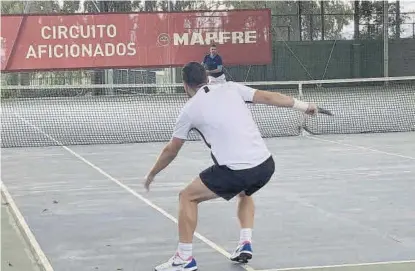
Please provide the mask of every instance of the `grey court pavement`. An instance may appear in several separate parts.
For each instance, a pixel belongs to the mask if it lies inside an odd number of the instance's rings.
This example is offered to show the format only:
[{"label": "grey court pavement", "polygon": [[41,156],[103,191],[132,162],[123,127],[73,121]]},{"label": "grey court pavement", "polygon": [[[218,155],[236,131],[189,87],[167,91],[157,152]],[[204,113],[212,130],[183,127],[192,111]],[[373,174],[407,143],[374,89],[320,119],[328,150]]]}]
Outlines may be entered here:
[{"label": "grey court pavement", "polygon": [[[254,258],[247,270],[269,270],[279,268],[356,264],[395,261],[410,261],[415,259],[415,218],[413,206],[415,206],[415,144],[414,133],[273,138],[266,141],[276,160],[276,173],[268,185],[256,195],[256,220],[254,232]],[[168,259],[175,250],[177,243],[177,228],[173,220],[177,215],[178,192],[200,171],[211,164],[209,150],[200,142],[188,142],[177,158],[157,179],[150,192],[146,193],[142,186],[142,179],[160,152],[164,143],[71,146],[67,148],[55,147],[2,149],[2,178],[45,253],[56,271],[116,270],[131,271],[152,270],[155,265]],[[235,210],[235,200],[228,202],[219,199],[200,205],[198,232],[203,237],[195,238],[194,253],[201,271],[212,270],[245,270],[241,266],[233,264],[223,255],[233,250],[239,237],[239,231]],[[410,270],[412,262],[401,265],[379,270]]]},{"label": "grey court pavement", "polygon": [[18,223],[10,212],[8,202],[2,197],[1,204],[1,271],[40,271],[39,267],[36,263],[28,245],[24,239],[18,227],[17,223]]}]

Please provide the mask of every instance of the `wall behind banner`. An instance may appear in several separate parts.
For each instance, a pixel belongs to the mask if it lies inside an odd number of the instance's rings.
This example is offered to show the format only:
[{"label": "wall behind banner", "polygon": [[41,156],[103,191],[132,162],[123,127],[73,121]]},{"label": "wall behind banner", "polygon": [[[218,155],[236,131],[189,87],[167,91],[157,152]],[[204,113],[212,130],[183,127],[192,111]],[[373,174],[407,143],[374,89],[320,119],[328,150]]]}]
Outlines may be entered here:
[{"label": "wall behind banner", "polygon": [[[273,64],[269,65],[246,67],[227,67],[227,73],[228,79],[232,79],[236,81],[269,81],[308,80],[338,79],[347,78],[363,78],[380,77],[384,76],[383,69],[383,41],[379,40],[362,40],[358,41],[350,40],[343,40],[339,41],[319,41],[287,42],[275,42],[273,45]],[[410,76],[415,75],[415,39],[390,40],[389,43],[389,65],[389,76]]]}]

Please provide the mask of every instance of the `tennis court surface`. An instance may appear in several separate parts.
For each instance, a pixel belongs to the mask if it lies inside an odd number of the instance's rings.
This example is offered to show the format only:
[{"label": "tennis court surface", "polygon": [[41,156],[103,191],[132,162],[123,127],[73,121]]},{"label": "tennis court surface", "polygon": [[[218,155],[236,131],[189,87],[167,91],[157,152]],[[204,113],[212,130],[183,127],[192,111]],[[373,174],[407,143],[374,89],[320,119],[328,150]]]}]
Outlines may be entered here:
[{"label": "tennis court surface", "polygon": [[[270,184],[256,195],[256,222],[254,232],[254,257],[248,266],[233,264],[226,257],[234,248],[239,237],[239,232],[235,211],[235,201],[227,202],[219,199],[200,205],[198,234],[195,238],[194,253],[201,270],[274,270],[303,267],[359,264],[355,269],[345,266],[340,269],[320,269],[325,270],[413,270],[415,257],[415,197],[415,134],[411,132],[394,133],[306,136],[271,138],[266,141],[276,160],[277,170]],[[73,146],[66,147],[56,146],[29,148],[2,148],[2,179],[15,203],[54,270],[59,271],[115,270],[134,271],[149,270],[172,255],[177,245],[176,217],[178,192],[201,170],[211,164],[209,153],[201,141],[187,142],[177,159],[158,178],[151,191],[147,194],[143,188],[143,178],[161,150],[164,143],[117,144]],[[361,264],[382,262],[379,266]],[[401,262],[393,266],[383,262]]]},{"label": "tennis court surface", "polygon": [[[194,242],[194,253],[201,271],[323,270],[328,271],[404,271],[415,270],[415,132],[415,77],[393,78],[391,82],[371,81],[284,82],[252,83],[258,89],[275,90],[316,103],[334,113],[333,117],[321,115],[311,118],[289,109],[279,109],[257,105],[248,105],[276,161],[276,172],[271,182],[256,195],[256,220],[253,236],[254,259],[248,265],[233,264],[227,259],[239,240],[235,199],[228,203],[220,199],[200,204],[199,221]],[[180,84],[172,86],[107,85],[103,86],[12,86],[8,88],[12,96],[2,100],[2,171],[3,193],[34,252],[47,271],[141,271],[150,270],[171,257],[177,246],[177,204],[179,191],[201,171],[212,164],[208,148],[193,134],[175,161],[159,175],[150,192],[146,193],[143,187],[143,179],[170,136],[176,117],[187,98]]]}]

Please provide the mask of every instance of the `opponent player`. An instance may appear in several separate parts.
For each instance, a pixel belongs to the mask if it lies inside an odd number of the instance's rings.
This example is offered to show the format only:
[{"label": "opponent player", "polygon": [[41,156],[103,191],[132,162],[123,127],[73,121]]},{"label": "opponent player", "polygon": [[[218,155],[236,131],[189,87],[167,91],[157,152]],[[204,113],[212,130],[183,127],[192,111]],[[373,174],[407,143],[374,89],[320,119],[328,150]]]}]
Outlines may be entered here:
[{"label": "opponent player", "polygon": [[182,77],[184,84],[184,88],[190,98],[181,111],[176,122],[171,140],[163,149],[160,155],[146,177],[145,186],[147,190],[157,174],[169,165],[177,155],[192,129],[198,131],[210,150],[214,165],[204,170],[185,188],[179,193],[179,210],[178,219],[179,241],[176,253],[166,262],[156,267],[155,271],[192,271],[197,269],[196,261],[192,254],[192,243],[198,217],[198,203],[219,197],[228,201],[236,196],[238,197],[237,213],[241,228],[239,244],[231,257],[231,261],[246,262],[252,258],[252,249],[251,242],[254,219],[254,203],[252,195],[268,183],[274,172],[275,167],[273,158],[265,143],[246,103],[250,102],[297,109],[308,114],[314,115],[317,111],[316,105],[300,101],[288,96],[278,93],[258,90],[233,82],[211,85],[207,84],[207,78],[205,69],[200,63],[190,62],[182,70]]},{"label": "opponent player", "polygon": [[226,82],[226,77],[223,71],[223,64],[222,57],[218,54],[216,45],[214,43],[210,48],[210,54],[205,55],[204,59],[202,63],[204,66],[206,70],[206,72],[208,76],[208,80],[209,84],[219,83],[223,83]]}]

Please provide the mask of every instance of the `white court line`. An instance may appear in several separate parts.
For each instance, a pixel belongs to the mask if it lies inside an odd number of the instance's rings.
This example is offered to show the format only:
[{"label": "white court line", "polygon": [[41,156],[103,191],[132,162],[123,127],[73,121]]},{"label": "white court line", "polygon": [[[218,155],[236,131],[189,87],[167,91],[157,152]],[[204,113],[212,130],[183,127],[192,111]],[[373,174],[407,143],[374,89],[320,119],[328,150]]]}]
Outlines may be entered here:
[{"label": "white court line", "polygon": [[[125,185],[115,178],[110,175],[106,172],[88,160],[63,144],[48,134],[44,132],[39,128],[16,113],[14,113],[18,118],[31,127],[44,135],[56,143],[61,147],[74,156],[112,181],[145,203],[149,206],[163,215],[172,221],[176,224],[178,224],[178,220],[163,209],[159,207],[146,198],[142,196],[128,186]],[[232,256],[227,251],[212,241],[195,231],[194,236],[224,256],[229,259]],[[239,265],[247,271],[256,271],[255,269],[245,264]]]},{"label": "white court line", "polygon": [[18,208],[3,182],[0,179],[1,190],[1,194],[5,199],[9,206],[16,222],[24,238],[29,245],[31,251],[36,261],[40,268],[44,271],[54,271],[50,263],[30,229],[28,225]]},{"label": "white court line", "polygon": [[404,158],[412,160],[415,160],[415,157],[414,157],[403,155],[396,153],[387,152],[371,148],[361,146],[357,145],[349,144],[336,141],[332,140],[323,139],[312,136],[307,136],[307,138],[319,141],[328,142],[340,145],[351,147],[359,149],[363,149],[363,150],[375,152],[397,157]]},{"label": "white court line", "polygon": [[354,267],[372,266],[387,265],[399,264],[414,263],[415,265],[415,260],[409,260],[407,261],[400,261],[380,262],[367,263],[353,264],[334,265],[322,266],[311,266],[292,268],[271,269],[257,270],[258,271],[294,271],[299,270],[297,271],[304,270],[324,269],[333,268]]}]

